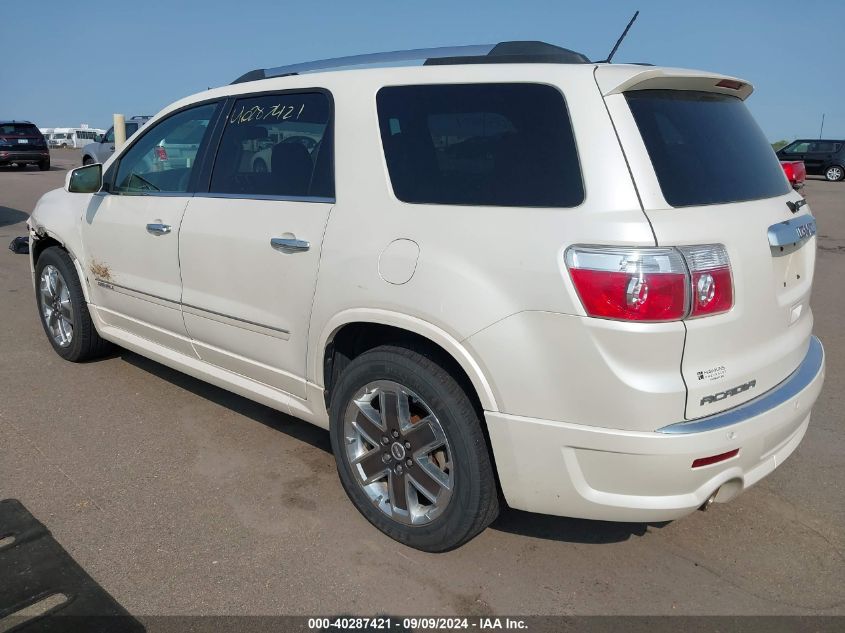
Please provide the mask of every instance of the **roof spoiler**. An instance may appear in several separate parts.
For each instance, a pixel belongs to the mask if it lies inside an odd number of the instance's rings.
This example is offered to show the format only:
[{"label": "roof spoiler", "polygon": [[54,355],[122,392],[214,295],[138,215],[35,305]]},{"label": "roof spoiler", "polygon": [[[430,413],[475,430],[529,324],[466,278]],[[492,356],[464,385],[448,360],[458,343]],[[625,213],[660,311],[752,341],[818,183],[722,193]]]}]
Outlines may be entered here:
[{"label": "roof spoiler", "polygon": [[694,70],[638,66],[634,68],[630,65],[610,65],[597,67],[595,76],[599,89],[604,96],[622,93],[631,90],[659,89],[694,90],[732,95],[744,100],[753,92],[753,85],[744,80],[734,77]]}]

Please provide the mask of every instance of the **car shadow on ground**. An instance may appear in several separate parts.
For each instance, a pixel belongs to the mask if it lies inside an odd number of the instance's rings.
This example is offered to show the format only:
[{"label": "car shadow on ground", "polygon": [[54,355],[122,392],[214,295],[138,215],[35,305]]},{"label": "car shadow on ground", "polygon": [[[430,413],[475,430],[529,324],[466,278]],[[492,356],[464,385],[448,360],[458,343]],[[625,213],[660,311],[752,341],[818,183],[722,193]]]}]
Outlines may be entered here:
[{"label": "car shadow on ground", "polygon": [[0,206],[0,227],[11,226],[25,221],[30,215],[20,210],[4,206]]},{"label": "car shadow on ground", "polygon": [[651,529],[659,529],[669,524],[669,522],[635,523],[625,523],[571,518],[539,514],[517,510],[507,507],[503,507],[498,518],[489,528],[499,531],[542,539],[573,543],[598,544],[622,542],[636,536],[642,536]]},{"label": "car shadow on ground", "polygon": [[116,356],[132,365],[185,390],[262,424],[331,454],[331,447],[329,435],[325,430],[289,415],[190,376],[130,351],[118,348]]},{"label": "car shadow on ground", "polygon": [[[313,425],[175,370],[128,350],[118,349],[115,356],[138,368],[187,391],[321,450],[331,455],[332,451],[328,432]],[[595,544],[621,542],[636,536],[642,536],[651,528],[661,528],[669,522],[641,523],[621,523],[568,518],[538,514],[511,509],[503,503],[500,514],[490,528],[499,531],[548,540],[575,543],[590,543]]]}]

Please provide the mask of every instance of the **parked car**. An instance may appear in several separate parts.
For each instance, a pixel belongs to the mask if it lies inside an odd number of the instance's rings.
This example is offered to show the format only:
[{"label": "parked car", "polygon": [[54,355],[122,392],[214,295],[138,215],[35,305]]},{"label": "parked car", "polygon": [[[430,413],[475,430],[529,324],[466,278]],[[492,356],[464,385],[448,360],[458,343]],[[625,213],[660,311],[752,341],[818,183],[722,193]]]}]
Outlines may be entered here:
[{"label": "parked car", "polygon": [[806,174],[817,175],[822,175],[829,181],[842,181],[845,177],[845,140],[798,139],[777,151],[778,158],[783,161],[801,161],[806,165]]},{"label": "parked car", "polygon": [[18,168],[23,169],[29,164],[37,164],[40,170],[45,171],[50,169],[50,156],[46,141],[42,133],[35,125],[28,121],[6,121],[0,120],[0,165],[14,164]]},{"label": "parked car", "polygon": [[797,191],[804,187],[806,176],[806,169],[804,163],[801,161],[781,161],[781,165],[787,178],[792,186]]},{"label": "parked car", "polygon": [[[82,164],[85,165],[96,163],[103,163],[111,157],[115,150],[115,143],[114,128],[113,126],[103,135],[97,134],[92,142],[85,145],[82,157]],[[125,121],[125,134],[127,140],[152,117],[149,116],[134,116]]]},{"label": "parked car", "polygon": [[[252,71],[230,85],[180,100],[161,112],[104,164],[74,169],[62,189],[44,195],[31,217],[31,255],[38,308],[47,338],[59,356],[73,362],[94,358],[111,342],[329,430],[340,481],[356,509],[385,534],[420,550],[440,551],[461,545],[494,521],[501,497],[520,510],[611,521],[666,521],[732,498],[780,466],[802,440],[824,377],[824,350],[812,333],[811,289],[816,249],[815,222],[804,199],[790,188],[769,145],[743,102],[753,91],[748,82],[714,73],[649,66],[597,63],[567,49],[536,43],[505,44],[375,55]],[[203,130],[191,161],[151,168],[166,139]],[[286,136],[306,124],[315,136],[313,151]],[[256,170],[251,158],[271,138],[269,171]]]}]

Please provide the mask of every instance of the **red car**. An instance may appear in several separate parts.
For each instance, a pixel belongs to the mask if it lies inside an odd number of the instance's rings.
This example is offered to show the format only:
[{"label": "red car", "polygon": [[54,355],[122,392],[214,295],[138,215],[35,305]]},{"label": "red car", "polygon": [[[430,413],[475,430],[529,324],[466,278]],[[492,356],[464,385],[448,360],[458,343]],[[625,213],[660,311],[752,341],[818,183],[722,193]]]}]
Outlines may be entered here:
[{"label": "red car", "polygon": [[806,169],[803,161],[780,161],[788,180],[794,189],[798,190],[803,187],[806,177]]}]

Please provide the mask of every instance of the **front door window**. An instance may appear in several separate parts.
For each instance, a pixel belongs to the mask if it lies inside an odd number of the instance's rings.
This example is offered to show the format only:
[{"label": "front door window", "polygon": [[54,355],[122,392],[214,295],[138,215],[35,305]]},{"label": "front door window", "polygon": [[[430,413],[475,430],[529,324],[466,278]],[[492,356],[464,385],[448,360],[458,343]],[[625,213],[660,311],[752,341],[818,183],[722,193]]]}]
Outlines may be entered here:
[{"label": "front door window", "polygon": [[121,157],[113,188],[114,193],[134,194],[163,192],[176,193],[188,191],[196,157],[205,138],[217,104],[207,104],[180,112],[165,119],[152,127]]}]

